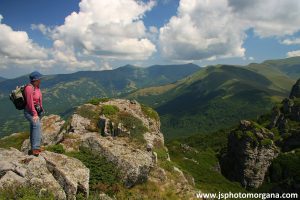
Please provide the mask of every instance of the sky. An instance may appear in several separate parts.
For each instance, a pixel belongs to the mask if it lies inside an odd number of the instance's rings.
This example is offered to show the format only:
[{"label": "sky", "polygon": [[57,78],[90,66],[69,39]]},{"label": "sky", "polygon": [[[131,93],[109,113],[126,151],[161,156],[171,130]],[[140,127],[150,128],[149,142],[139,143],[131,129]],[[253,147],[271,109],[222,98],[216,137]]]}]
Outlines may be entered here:
[{"label": "sky", "polygon": [[300,56],[300,0],[162,0],[21,0],[0,0],[0,76],[7,78],[14,78],[37,70],[44,74],[57,74],[91,70],[110,70],[128,64],[145,67],[157,64],[175,64],[194,63],[200,66],[204,66],[216,64],[229,64],[244,65],[254,62],[258,63],[266,60]]}]

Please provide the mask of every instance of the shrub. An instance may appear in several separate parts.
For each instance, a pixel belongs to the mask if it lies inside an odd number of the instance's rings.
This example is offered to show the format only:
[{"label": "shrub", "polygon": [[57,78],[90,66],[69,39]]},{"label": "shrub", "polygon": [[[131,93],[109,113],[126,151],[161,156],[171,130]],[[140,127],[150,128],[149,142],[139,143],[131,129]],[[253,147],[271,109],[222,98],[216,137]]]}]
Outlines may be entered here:
[{"label": "shrub", "polygon": [[111,105],[103,105],[101,109],[101,114],[103,114],[107,116],[114,115],[118,113],[119,112],[119,108],[117,106]]},{"label": "shrub", "polygon": [[154,151],[155,152],[157,153],[157,158],[160,160],[166,160],[168,158],[168,154],[165,148],[161,147],[159,148],[155,148]]},{"label": "shrub", "polygon": [[29,133],[25,132],[21,133],[20,133],[10,136],[8,136],[4,138],[0,139],[0,147],[3,148],[7,148],[12,147],[18,149],[20,149],[24,141],[25,140],[29,138]]},{"label": "shrub", "polygon": [[261,141],[261,145],[264,146],[270,147],[272,145],[273,141],[270,139],[266,138]]},{"label": "shrub", "polygon": [[109,162],[106,158],[100,155],[93,152],[87,148],[81,147],[79,152],[70,152],[66,153],[66,155],[79,159],[84,165],[90,169],[90,179],[89,181],[90,187],[92,191],[99,190],[99,189],[104,192],[110,194],[117,192],[120,182],[121,182],[120,177],[120,172],[113,163]]},{"label": "shrub", "polygon": [[16,199],[19,200],[51,200],[55,199],[53,194],[47,191],[43,192],[40,192],[40,189],[30,186],[31,187],[25,186],[19,186],[17,187],[11,187],[4,189],[0,189],[0,200]]},{"label": "shrub", "polygon": [[56,144],[58,145],[51,145],[46,147],[45,150],[61,154],[64,154],[65,152],[64,148],[63,147],[61,144]]},{"label": "shrub", "polygon": [[135,141],[144,144],[146,143],[144,138],[143,134],[149,130],[144,126],[142,121],[139,119],[128,113],[124,112],[120,112],[118,115],[118,121],[122,123],[126,129],[130,131],[130,137]]},{"label": "shrub", "polygon": [[97,110],[92,109],[89,105],[81,105],[83,106],[78,107],[75,113],[85,118],[92,120],[97,119],[99,115],[99,111]]},{"label": "shrub", "polygon": [[157,112],[150,107],[149,107],[145,105],[141,104],[141,107],[142,111],[144,114],[145,115],[148,117],[157,121],[159,121],[159,116]]},{"label": "shrub", "polygon": [[89,103],[95,105],[99,105],[99,103],[107,102],[111,99],[109,98],[105,98],[107,97],[103,98],[94,98],[90,99],[87,103]]}]

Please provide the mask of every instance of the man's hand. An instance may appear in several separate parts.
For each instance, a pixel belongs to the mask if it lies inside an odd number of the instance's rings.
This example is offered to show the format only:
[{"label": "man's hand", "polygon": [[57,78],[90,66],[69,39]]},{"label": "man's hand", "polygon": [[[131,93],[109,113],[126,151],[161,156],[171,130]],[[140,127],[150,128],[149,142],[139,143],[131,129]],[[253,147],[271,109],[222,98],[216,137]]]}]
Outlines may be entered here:
[{"label": "man's hand", "polygon": [[39,118],[38,116],[33,116],[33,122],[36,123],[38,122]]}]

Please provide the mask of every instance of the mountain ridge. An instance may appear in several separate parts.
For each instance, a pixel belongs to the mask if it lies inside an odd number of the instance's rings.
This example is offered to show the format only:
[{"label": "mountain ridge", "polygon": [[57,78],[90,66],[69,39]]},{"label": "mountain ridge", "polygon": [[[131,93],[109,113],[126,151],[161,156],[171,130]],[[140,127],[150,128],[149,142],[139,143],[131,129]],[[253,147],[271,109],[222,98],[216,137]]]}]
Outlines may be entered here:
[{"label": "mountain ridge", "polygon": [[[75,107],[85,102],[94,97],[115,97],[123,93],[127,93],[141,87],[151,86],[155,86],[173,82],[195,72],[200,69],[195,65],[175,65],[174,67],[170,66],[156,66],[148,68],[133,67],[121,67],[114,70],[109,70],[96,72],[92,71],[84,72],[78,72],[71,74],[48,75],[44,77],[41,84],[43,95],[44,107],[52,113],[63,115],[69,115]],[[18,85],[25,85],[28,81],[28,77],[24,76],[15,79],[11,79],[1,82],[0,87],[0,108],[6,115],[0,115],[0,128],[1,126],[0,136],[12,132],[14,126],[13,123],[17,118],[22,124],[26,124],[21,113],[15,110],[8,98],[9,92],[14,89]],[[20,128],[25,126],[21,125]]]},{"label": "mountain ridge", "polygon": [[[126,98],[134,99],[153,107],[158,111],[162,118],[163,130],[167,135],[167,138],[175,136],[186,137],[186,132],[190,132],[188,135],[209,130],[211,132],[217,131],[218,129],[227,127],[234,124],[243,118],[254,118],[260,113],[268,111],[274,103],[278,102],[285,97],[289,93],[289,89],[294,82],[292,78],[276,69],[272,69],[269,65],[268,67],[253,64],[246,66],[218,65],[205,67],[189,76],[174,83],[162,86],[139,89],[126,96]],[[192,129],[190,127],[199,127]],[[300,62],[300,59],[295,59]]]}]

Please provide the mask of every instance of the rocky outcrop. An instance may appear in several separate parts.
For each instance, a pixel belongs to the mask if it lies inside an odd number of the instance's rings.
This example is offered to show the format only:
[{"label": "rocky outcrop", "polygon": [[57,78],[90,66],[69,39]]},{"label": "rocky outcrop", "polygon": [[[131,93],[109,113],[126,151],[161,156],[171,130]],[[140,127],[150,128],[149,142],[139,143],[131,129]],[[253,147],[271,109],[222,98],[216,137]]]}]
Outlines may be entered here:
[{"label": "rocky outcrop", "polygon": [[[65,152],[78,151],[82,148],[86,148],[95,155],[99,155],[115,165],[120,173],[121,179],[125,187],[130,188],[138,184],[144,183],[149,180],[164,185],[162,190],[169,190],[170,187],[175,188],[176,196],[185,197],[188,193],[189,200],[195,193],[192,187],[189,183],[182,172],[178,168],[174,168],[172,174],[161,168],[158,163],[160,160],[154,150],[158,149],[168,150],[164,145],[164,139],[163,135],[160,131],[160,123],[158,115],[151,108],[140,105],[139,102],[121,99],[115,99],[99,103],[98,105],[86,104],[78,107],[74,113],[65,124],[60,123],[60,119],[56,116],[47,117],[48,123],[42,123],[49,129],[43,128],[43,130],[51,130],[54,134],[47,134],[49,139],[43,139],[44,145],[61,144]],[[76,163],[66,163],[65,159],[63,155],[55,154],[55,159],[50,152],[43,152],[39,158],[43,160],[48,171],[59,186],[66,198],[72,197],[79,192],[88,195],[88,183],[86,179],[86,172],[78,167],[77,171],[72,170]],[[23,143],[23,150],[28,149],[29,142],[28,140]],[[165,160],[171,164],[169,154]],[[54,142],[45,142],[50,140]]]},{"label": "rocky outcrop", "polygon": [[[156,145],[164,145],[164,140],[163,135],[160,131],[160,122],[147,116],[142,110],[141,105],[135,101],[132,101],[120,99],[116,99],[96,105],[85,104],[78,109],[84,108],[84,113],[90,113],[85,116],[80,115],[83,110],[75,112],[76,114],[72,115],[70,122],[70,126],[67,130],[65,139],[61,143],[65,149],[79,149],[80,146],[88,148],[94,153],[102,155],[108,160],[114,163],[122,173],[122,179],[126,187],[131,187],[135,185],[146,181],[151,169],[156,163],[155,156],[152,150]],[[130,127],[125,127],[121,121],[116,120],[120,114],[121,115],[129,120],[136,119],[142,122],[142,126],[144,126],[145,133],[141,133],[145,144],[133,142],[130,130],[133,132],[137,125],[128,123],[132,126]],[[112,116],[101,112],[104,106],[113,106],[117,107],[118,113]],[[91,132],[91,130],[99,130],[96,132]],[[98,122],[94,123],[97,118]],[[94,127],[96,123],[98,127]],[[73,145],[77,143],[77,147]],[[100,112],[94,112],[95,110]]]},{"label": "rocky outcrop", "polygon": [[[61,117],[57,115],[48,115],[50,116],[46,116],[41,119],[41,131],[42,129],[41,145],[45,146],[57,144],[63,140],[64,131],[61,131],[63,124],[64,126],[65,121],[61,119]],[[21,151],[28,153],[28,151],[30,148],[30,140],[28,139],[24,141],[22,147],[21,146]]]},{"label": "rocky outcrop", "polygon": [[127,145],[130,143],[125,138],[119,139],[114,139],[111,137],[100,137],[94,133],[86,134],[84,138],[82,138],[82,146],[88,148],[94,152],[103,155],[108,160],[112,162],[121,170],[122,174],[122,179],[126,187],[131,187],[139,183],[142,183],[146,181],[151,168],[155,165],[154,161],[153,154],[150,152],[145,151],[130,145]]},{"label": "rocky outcrop", "polygon": [[37,157],[27,155],[14,148],[6,149],[0,148],[0,188],[15,187],[19,185],[38,188],[41,192],[45,190],[54,194],[55,199],[76,199],[76,193],[82,193],[87,199],[89,192],[89,169],[84,166],[80,161],[74,158],[67,157],[67,156],[46,151],[42,153]]},{"label": "rocky outcrop", "polygon": [[265,175],[273,159],[277,156],[279,152],[278,148],[274,145],[273,140],[273,133],[266,129],[253,122],[243,120],[238,128],[232,131],[229,136],[228,139],[227,153],[223,155],[220,160],[221,170],[224,175],[231,180],[240,182],[243,186],[249,188],[257,188],[263,183]]},{"label": "rocky outcrop", "polygon": [[109,118],[105,117],[105,115],[101,115],[100,118],[99,125],[104,136],[114,136],[112,137],[119,136],[128,136],[130,135],[130,131],[127,130],[122,123],[117,123],[117,124],[111,121]]},{"label": "rocky outcrop", "polygon": [[298,79],[298,81],[293,85],[289,98],[291,99],[296,98],[300,98],[300,79]]},{"label": "rocky outcrop", "polygon": [[268,126],[269,129],[275,128],[276,126],[281,134],[287,133],[289,128],[288,123],[288,119],[290,119],[294,121],[300,121],[300,99],[296,98],[292,99],[285,98],[282,102],[281,104],[282,106],[281,107],[277,106],[274,107],[272,111],[272,115],[271,122]]},{"label": "rocky outcrop", "polygon": [[118,107],[120,111],[123,111],[141,120],[143,124],[148,130],[149,131],[144,134],[144,137],[148,145],[149,146],[164,145],[164,139],[163,135],[160,130],[160,123],[159,119],[154,119],[148,116],[143,112],[142,107],[138,102],[134,100],[115,99],[110,101],[109,101],[102,104],[103,105],[113,105]]}]

